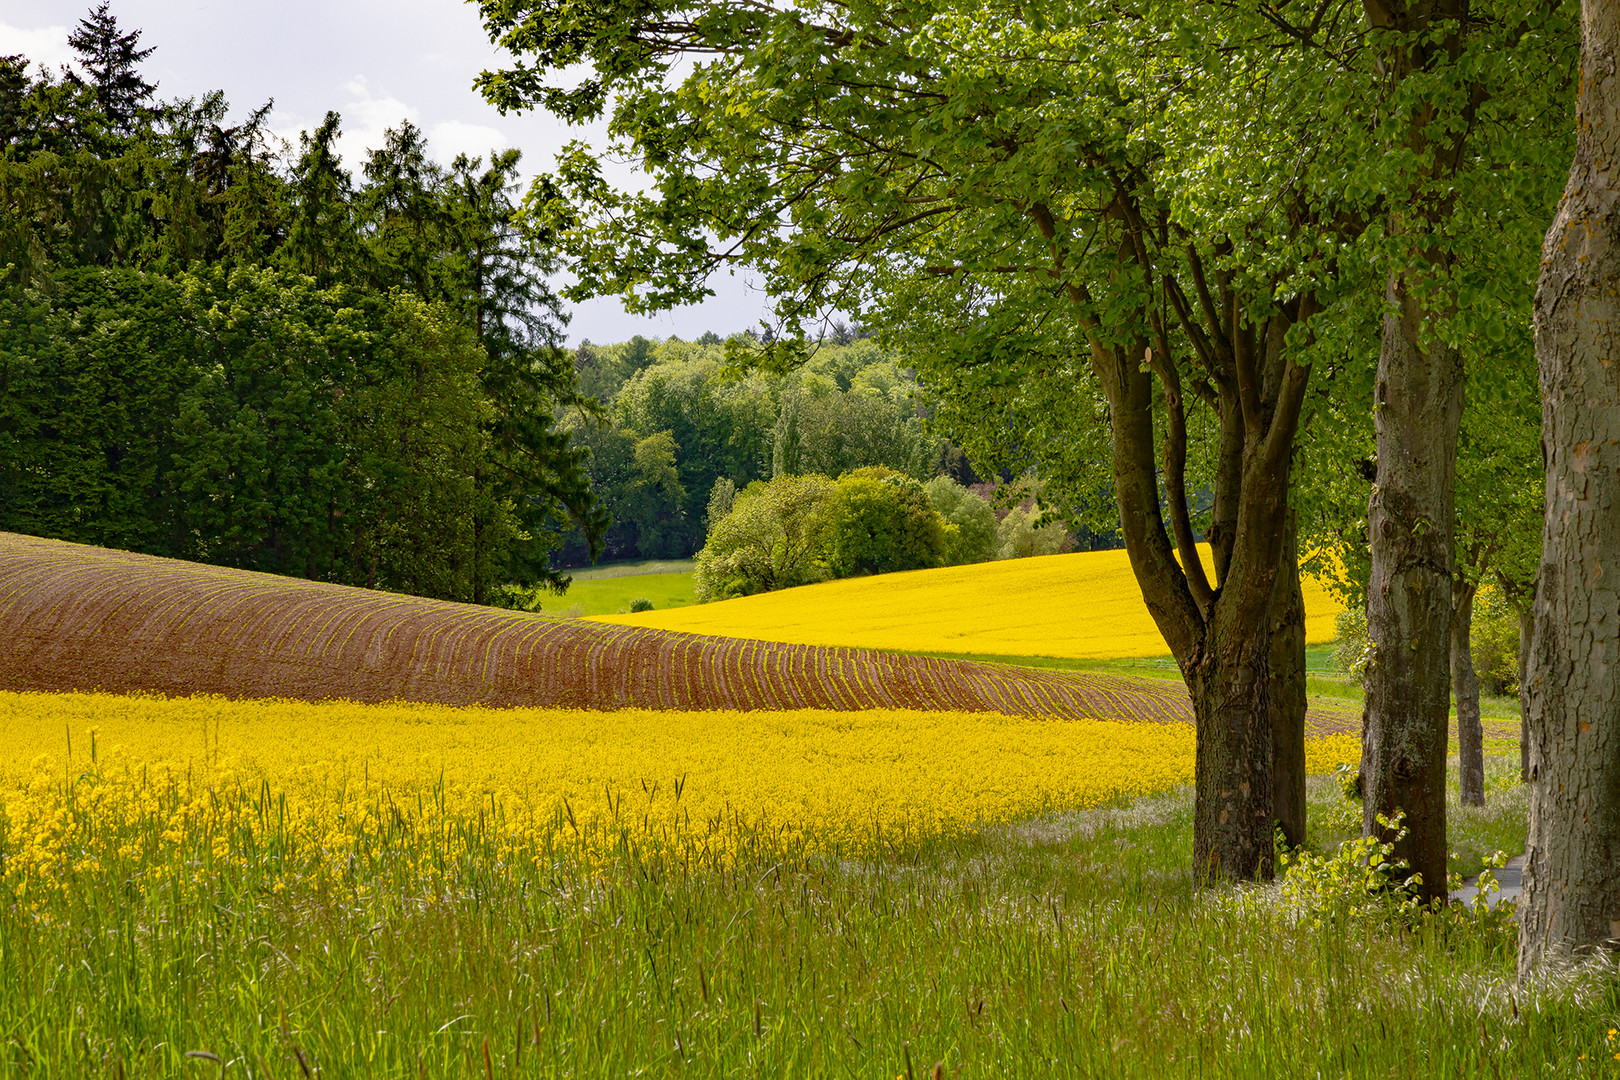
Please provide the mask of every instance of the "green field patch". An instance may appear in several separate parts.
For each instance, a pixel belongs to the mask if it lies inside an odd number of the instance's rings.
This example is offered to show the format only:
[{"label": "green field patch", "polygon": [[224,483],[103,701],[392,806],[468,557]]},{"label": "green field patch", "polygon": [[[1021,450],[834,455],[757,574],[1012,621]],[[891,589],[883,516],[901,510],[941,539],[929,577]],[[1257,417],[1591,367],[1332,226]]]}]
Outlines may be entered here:
[{"label": "green field patch", "polygon": [[[572,610],[577,606],[579,615],[601,615],[628,612],[632,601],[643,598],[652,602],[655,611],[696,604],[692,571],[681,572],[631,572],[588,577],[582,575],[593,571],[576,573],[574,582],[563,597],[546,595],[541,598],[542,610],[551,613],[576,613]],[[663,565],[689,566],[689,562]]]}]

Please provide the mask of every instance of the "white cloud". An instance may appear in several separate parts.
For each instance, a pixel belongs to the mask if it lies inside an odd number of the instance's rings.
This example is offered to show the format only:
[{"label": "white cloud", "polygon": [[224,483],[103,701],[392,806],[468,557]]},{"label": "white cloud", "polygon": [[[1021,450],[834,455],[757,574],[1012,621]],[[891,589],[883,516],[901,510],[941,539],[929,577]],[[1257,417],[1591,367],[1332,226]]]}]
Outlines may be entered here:
[{"label": "white cloud", "polygon": [[449,165],[459,154],[466,154],[470,157],[481,157],[487,163],[492,150],[505,149],[511,142],[497,129],[488,125],[452,120],[435,123],[428,133],[428,151],[436,160]]},{"label": "white cloud", "polygon": [[60,65],[70,63],[76,56],[66,42],[70,32],[69,27],[56,25],[30,29],[25,29],[0,22],[0,55],[23,54],[36,64],[55,72]]},{"label": "white cloud", "polygon": [[337,143],[344,163],[352,173],[358,175],[371,151],[384,145],[386,129],[397,127],[406,119],[414,123],[419,120],[420,111],[390,95],[376,96],[365,76],[356,76],[341,87],[351,98],[339,110],[343,119],[342,133]]},{"label": "white cloud", "polygon": [[[342,120],[336,147],[343,168],[358,178],[371,151],[384,145],[386,131],[407,120],[416,123],[420,118],[420,110],[392,96],[375,94],[365,76],[358,74],[341,85],[340,90],[348,98],[337,108]],[[271,115],[268,125],[273,133],[286,141],[295,156],[298,152],[300,133],[313,131],[325,117],[310,117],[277,109]]]}]

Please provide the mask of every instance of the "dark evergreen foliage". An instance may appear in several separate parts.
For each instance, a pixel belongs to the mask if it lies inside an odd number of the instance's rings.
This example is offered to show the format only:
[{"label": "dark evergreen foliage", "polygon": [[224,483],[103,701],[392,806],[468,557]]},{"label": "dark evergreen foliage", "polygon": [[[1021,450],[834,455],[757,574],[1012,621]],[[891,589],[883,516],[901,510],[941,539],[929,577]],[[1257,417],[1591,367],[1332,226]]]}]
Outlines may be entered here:
[{"label": "dark evergreen foliage", "polygon": [[123,31],[104,2],[83,19],[72,38],[83,73],[30,75],[26,57],[0,57],[0,282],[0,529],[478,602],[500,602],[506,585],[562,584],[548,557],[565,530],[576,527],[588,554],[599,550],[608,519],[592,495],[582,452],[555,417],[582,402],[559,332],[564,317],[545,280],[555,269],[544,239],[521,228],[515,197],[517,151],[435,164],[419,130],[405,124],[368,155],[357,182],[335,152],[342,119],[333,111],[288,160],[264,125],[269,103],[234,122],[223,94],[160,103],[140,73],[140,30]]},{"label": "dark evergreen foliage", "polygon": [[79,57],[79,64],[87,76],[96,104],[110,131],[119,136],[127,136],[133,132],[142,111],[155,93],[157,85],[146,82],[139,73],[138,65],[155,51],[155,47],[139,48],[140,29],[121,33],[115,16],[111,15],[109,3],[105,0],[82,19],[67,41]]}]

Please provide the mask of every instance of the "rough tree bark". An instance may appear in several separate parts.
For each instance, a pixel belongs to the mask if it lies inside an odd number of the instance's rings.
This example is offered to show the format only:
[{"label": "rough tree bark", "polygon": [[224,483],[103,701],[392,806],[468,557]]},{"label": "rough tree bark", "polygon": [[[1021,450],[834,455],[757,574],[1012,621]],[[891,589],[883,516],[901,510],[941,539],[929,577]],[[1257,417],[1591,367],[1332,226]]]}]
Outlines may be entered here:
[{"label": "rough tree bark", "polygon": [[1396,843],[1395,856],[1422,878],[1416,893],[1425,900],[1446,896],[1446,782],[1450,695],[1451,560],[1455,451],[1463,398],[1462,364],[1455,350],[1424,340],[1419,300],[1394,282],[1391,299],[1401,310],[1386,318],[1375,397],[1378,473],[1369,508],[1371,563],[1368,600],[1368,637],[1374,644],[1373,660],[1367,671],[1363,740],[1364,829],[1370,835],[1383,833],[1375,818],[1404,812],[1407,836]]},{"label": "rough tree bark", "polygon": [[1273,750],[1272,784],[1275,820],[1289,845],[1298,847],[1304,843],[1306,827],[1305,715],[1307,707],[1305,652],[1305,611],[1298,564],[1296,518],[1291,509],[1270,615],[1269,696]]},{"label": "rough tree bark", "polygon": [[[1432,300],[1443,292],[1446,255],[1440,245],[1448,208],[1435,198],[1419,197],[1392,210],[1388,228],[1413,256],[1414,266],[1394,270],[1387,284],[1386,308],[1374,395],[1377,471],[1368,517],[1371,554],[1367,631],[1375,650],[1366,677],[1362,766],[1365,832],[1388,837],[1376,818],[1404,812],[1407,832],[1394,851],[1420,879],[1416,894],[1428,902],[1446,897],[1446,778],[1450,696],[1449,645],[1455,456],[1463,402],[1464,370],[1458,351],[1427,332]],[[1437,42],[1423,31],[1467,15],[1467,0],[1407,3],[1367,0],[1366,11],[1373,27],[1401,33],[1382,57],[1391,86],[1461,48],[1455,34]],[[1434,104],[1412,104],[1406,150],[1432,159],[1434,175],[1444,174],[1461,138],[1438,121]]]},{"label": "rough tree bark", "polygon": [[1531,644],[1534,625],[1534,613],[1532,605],[1519,613],[1520,642],[1518,656],[1518,679],[1521,714],[1520,749],[1520,783],[1529,784],[1529,748],[1530,740],[1528,724],[1529,711],[1528,682],[1528,670]]},{"label": "rough tree bark", "polygon": [[[1194,857],[1196,872],[1208,878],[1251,879],[1272,873],[1274,828],[1281,822],[1287,835],[1303,837],[1304,817],[1302,792],[1304,651],[1302,635],[1297,649],[1291,647],[1290,604],[1299,585],[1293,522],[1288,506],[1292,452],[1310,368],[1294,363],[1284,340],[1289,326],[1309,319],[1313,304],[1307,299],[1257,325],[1248,325],[1233,310],[1224,324],[1208,320],[1227,346],[1216,350],[1210,335],[1199,335],[1187,304],[1183,324],[1212,360],[1211,403],[1223,420],[1223,443],[1237,447],[1217,473],[1217,530],[1211,529],[1218,587],[1197,607],[1201,618],[1175,635],[1166,632],[1193,698],[1198,727],[1195,778]],[[1172,376],[1165,381],[1179,397],[1179,387]],[[1182,516],[1175,499],[1171,513]]]},{"label": "rough tree bark", "polygon": [[1620,938],[1620,176],[1620,1],[1582,0],[1583,32],[1575,156],[1561,203],[1545,243],[1535,306],[1535,337],[1543,400],[1543,450],[1547,468],[1543,546],[1528,672],[1530,827],[1518,956],[1522,976],[1566,956],[1614,946]]},{"label": "rough tree bark", "polygon": [[1455,580],[1452,589],[1450,633],[1451,679],[1456,705],[1459,751],[1459,782],[1460,800],[1464,805],[1485,806],[1483,734],[1480,711],[1480,683],[1471,658],[1471,628],[1474,599],[1478,588],[1477,581]]}]

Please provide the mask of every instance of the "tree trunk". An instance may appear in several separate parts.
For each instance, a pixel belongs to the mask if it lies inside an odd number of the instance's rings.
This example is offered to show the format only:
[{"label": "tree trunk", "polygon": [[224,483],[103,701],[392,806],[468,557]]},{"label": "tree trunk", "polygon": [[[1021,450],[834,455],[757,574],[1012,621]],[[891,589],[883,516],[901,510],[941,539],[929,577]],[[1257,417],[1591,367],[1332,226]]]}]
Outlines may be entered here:
[{"label": "tree trunk", "polygon": [[1305,641],[1305,613],[1298,566],[1295,515],[1290,509],[1288,528],[1270,615],[1269,696],[1273,750],[1272,775],[1274,817],[1289,846],[1303,845],[1306,831],[1305,713],[1307,708]]},{"label": "tree trunk", "polygon": [[1520,755],[1521,773],[1520,782],[1526,785],[1529,781],[1529,740],[1528,718],[1529,714],[1528,697],[1528,668],[1534,623],[1533,598],[1530,605],[1519,611],[1518,685],[1518,693],[1521,710]]},{"label": "tree trunk", "polygon": [[[1421,878],[1416,891],[1426,901],[1446,896],[1446,792],[1450,695],[1449,647],[1451,614],[1453,497],[1456,446],[1463,399],[1463,368],[1456,350],[1426,339],[1421,301],[1398,280],[1389,289],[1397,311],[1386,316],[1375,391],[1377,480],[1369,505],[1371,561],[1368,601],[1368,635],[1375,649],[1366,677],[1362,765],[1365,833],[1395,840],[1395,857]],[[1379,814],[1390,818],[1402,811],[1407,835],[1399,841],[1376,823]]]},{"label": "tree trunk", "polygon": [[1471,628],[1474,599],[1478,583],[1458,581],[1453,584],[1452,613],[1450,629],[1451,677],[1456,706],[1459,753],[1459,786],[1461,802],[1465,805],[1484,806],[1483,732],[1480,716],[1479,681],[1471,659]]},{"label": "tree trunk", "polygon": [[[1176,309],[1204,368],[1197,392],[1221,415],[1222,467],[1216,483],[1216,521],[1231,532],[1212,539],[1220,588],[1213,589],[1196,554],[1185,490],[1187,436],[1180,375],[1160,313],[1145,308],[1143,324],[1156,327],[1157,356],[1144,339],[1122,346],[1096,322],[1090,294],[1078,281],[1065,285],[1087,330],[1092,366],[1109,402],[1114,488],[1125,545],[1146,606],[1177,660],[1193,700],[1196,725],[1194,867],[1200,881],[1270,878],[1274,864],[1273,723],[1270,700],[1271,618],[1277,579],[1293,534],[1287,501],[1293,452],[1310,373],[1286,348],[1289,328],[1309,322],[1316,310],[1314,294],[1296,296],[1258,324],[1247,321],[1239,295],[1218,278],[1219,306],[1212,295],[1196,249],[1185,252],[1200,300],[1196,313],[1179,287],[1160,290],[1161,303],[1174,293]],[[1124,187],[1112,212],[1122,223],[1120,265],[1141,267],[1152,279],[1144,228],[1130,189]],[[1162,381],[1166,426],[1163,472],[1157,467],[1154,374]],[[1058,231],[1049,208],[1036,204],[1030,216],[1049,241]],[[1193,557],[1178,563],[1163,519],[1166,501],[1178,543]]]},{"label": "tree trunk", "polygon": [[1153,446],[1153,385],[1135,350],[1114,352],[1094,344],[1093,363],[1110,397],[1115,489],[1128,554],[1148,608],[1177,659],[1193,700],[1197,730],[1195,776],[1194,867],[1200,881],[1268,879],[1272,873],[1274,828],[1272,720],[1269,701],[1269,617],[1287,521],[1288,466],[1308,369],[1295,365],[1282,368],[1287,384],[1278,392],[1280,416],[1262,438],[1253,439],[1243,462],[1241,507],[1236,517],[1228,572],[1207,613],[1194,601],[1163,524]]},{"label": "tree trunk", "polygon": [[1546,465],[1546,513],[1528,673],[1530,825],[1518,962],[1523,976],[1559,957],[1582,954],[1620,940],[1620,363],[1620,195],[1612,169],[1620,157],[1620,86],[1615,79],[1620,50],[1620,1],[1584,0],[1576,152],[1562,202],[1545,242],[1535,309],[1535,339],[1544,407],[1543,448]]},{"label": "tree trunk", "polygon": [[[1369,504],[1370,573],[1367,632],[1375,650],[1366,677],[1362,767],[1365,832],[1395,840],[1376,820],[1403,811],[1408,835],[1395,842],[1395,857],[1421,878],[1416,893],[1427,902],[1446,897],[1446,775],[1450,701],[1449,640],[1455,457],[1463,400],[1463,368],[1458,351],[1429,332],[1428,319],[1451,303],[1445,234],[1450,202],[1431,194],[1405,194],[1395,190],[1388,230],[1404,255],[1389,279],[1374,398],[1377,480]],[[1464,42],[1456,27],[1467,28],[1468,0],[1365,0],[1369,26],[1394,32],[1379,61],[1391,91],[1409,76],[1458,59]],[[1437,98],[1411,102],[1401,151],[1441,163],[1459,161],[1469,125]],[[1436,179],[1419,173],[1411,176],[1415,193]]]},{"label": "tree trunk", "polygon": [[1187,676],[1197,721],[1195,770],[1194,873],[1200,884],[1224,879],[1253,880],[1270,877],[1273,870],[1273,827],[1272,730],[1268,678],[1268,643],[1253,636],[1234,636],[1208,641],[1204,661]]}]

